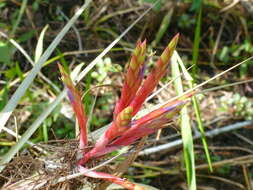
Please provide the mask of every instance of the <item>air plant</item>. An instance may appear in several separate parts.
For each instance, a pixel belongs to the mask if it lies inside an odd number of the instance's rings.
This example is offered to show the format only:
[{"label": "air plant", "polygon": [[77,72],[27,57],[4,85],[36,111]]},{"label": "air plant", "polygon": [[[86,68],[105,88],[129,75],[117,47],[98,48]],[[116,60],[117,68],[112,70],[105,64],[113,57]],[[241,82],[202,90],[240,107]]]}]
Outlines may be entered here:
[{"label": "air plant", "polygon": [[91,149],[88,148],[87,133],[86,124],[87,126],[87,117],[85,113],[80,94],[71,81],[70,77],[60,64],[59,67],[62,77],[62,79],[68,91],[68,96],[77,119],[80,129],[80,144],[79,146],[82,153],[82,157],[77,163],[77,167],[81,173],[83,171],[85,176],[93,178],[100,178],[122,186],[130,190],[143,190],[144,188],[119,177],[105,173],[96,171],[91,171],[86,168],[87,164],[91,159],[95,159],[116,150],[134,143],[139,139],[153,133],[162,128],[169,122],[170,122],[174,115],[177,114],[186,103],[188,97],[192,96],[191,92],[166,104],[138,119],[133,119],[134,117],[140,109],[145,100],[155,88],[160,80],[166,72],[172,55],[178,41],[179,35],[177,34],[171,41],[165,49],[156,63],[153,69],[144,81],[146,45],[146,41],[138,42],[130,60],[128,69],[125,76],[125,81],[121,92],[121,96],[115,107],[113,115],[113,120],[108,129],[104,132]]}]

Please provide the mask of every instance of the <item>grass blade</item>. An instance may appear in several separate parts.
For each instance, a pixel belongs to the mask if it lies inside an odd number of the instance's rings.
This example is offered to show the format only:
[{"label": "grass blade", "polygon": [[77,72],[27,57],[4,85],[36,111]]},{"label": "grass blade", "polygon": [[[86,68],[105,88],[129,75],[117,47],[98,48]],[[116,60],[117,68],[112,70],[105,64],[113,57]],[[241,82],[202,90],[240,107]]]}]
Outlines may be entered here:
[{"label": "grass blade", "polygon": [[172,16],[174,11],[174,7],[172,7],[168,10],[167,14],[164,17],[160,26],[159,30],[156,35],[155,39],[152,43],[151,45],[154,47],[157,45],[155,44],[158,44],[164,35],[168,28],[170,24]]},{"label": "grass blade", "polygon": [[[202,122],[200,110],[198,101],[195,95],[194,97],[193,95],[192,100],[196,117],[199,131],[200,131],[202,143],[203,144],[206,157],[208,163],[209,169],[211,172],[213,171],[211,159],[208,148],[208,145],[206,140],[205,131],[203,126],[203,122]],[[193,78],[192,78],[187,70],[184,65],[183,62],[177,52],[175,52],[175,55],[180,66],[182,70],[185,77],[189,84],[189,88],[191,89],[194,88],[195,84],[194,86]]]},{"label": "grass blade", "polygon": [[23,0],[21,6],[18,16],[17,20],[15,22],[11,31],[10,36],[13,36],[15,33],[17,28],[20,23],[22,17],[24,13],[27,6],[27,4],[28,0]]},{"label": "grass blade", "polygon": [[43,52],[43,42],[46,30],[48,29],[48,25],[46,25],[43,29],[39,37],[38,42],[36,46],[35,53],[35,59],[34,57],[35,63],[37,63]]},{"label": "grass blade", "polygon": [[[190,119],[188,113],[187,107],[186,106],[182,108],[180,116],[181,134],[183,142],[183,147],[185,164],[186,168],[187,179],[188,185],[190,190],[196,190],[196,185],[195,164],[194,155],[193,142],[192,133],[190,123]],[[171,61],[172,75],[173,78],[179,76],[180,76],[180,72],[178,63],[175,54],[172,57]],[[181,77],[178,77],[174,82],[174,84],[177,95],[181,95],[184,94],[182,82]]]},{"label": "grass blade", "polygon": [[194,64],[193,71],[193,77],[196,78],[197,72],[197,62],[199,54],[199,48],[200,40],[201,24],[202,10],[202,6],[200,5],[197,17],[197,24],[195,30],[194,40],[193,55],[193,66]]}]

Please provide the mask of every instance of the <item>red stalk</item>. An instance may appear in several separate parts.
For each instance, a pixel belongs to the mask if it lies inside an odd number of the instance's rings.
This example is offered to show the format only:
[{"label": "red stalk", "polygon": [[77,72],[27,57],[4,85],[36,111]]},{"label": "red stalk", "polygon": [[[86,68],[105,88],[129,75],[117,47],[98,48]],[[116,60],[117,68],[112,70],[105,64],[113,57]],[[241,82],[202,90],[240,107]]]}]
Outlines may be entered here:
[{"label": "red stalk", "polygon": [[64,69],[59,63],[58,66],[61,73],[62,79],[67,89],[68,96],[75,114],[80,128],[80,145],[79,143],[80,149],[84,149],[87,145],[87,131],[86,129],[87,117],[84,111],[84,108],[81,100],[81,96],[77,89],[75,87],[70,77]]},{"label": "red stalk", "polygon": [[78,168],[80,172],[84,172],[84,174],[85,176],[94,178],[103,179],[108,181],[122,186],[123,187],[127,188],[129,190],[145,190],[147,189],[136,184],[134,184],[125,179],[120,178],[116,176],[111,175],[106,173],[94,171],[92,171],[80,165],[79,164]]}]

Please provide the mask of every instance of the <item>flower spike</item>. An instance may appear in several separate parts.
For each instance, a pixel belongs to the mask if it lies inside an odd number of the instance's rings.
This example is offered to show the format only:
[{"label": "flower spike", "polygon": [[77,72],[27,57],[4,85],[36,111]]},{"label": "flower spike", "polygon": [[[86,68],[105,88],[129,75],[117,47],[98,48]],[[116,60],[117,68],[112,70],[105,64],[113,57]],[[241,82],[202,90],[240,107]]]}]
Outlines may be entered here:
[{"label": "flower spike", "polygon": [[115,107],[114,114],[114,120],[118,114],[125,108],[128,106],[133,99],[135,95],[141,84],[144,74],[145,65],[144,64],[146,49],[146,40],[142,42],[138,41],[135,49],[132,55],[127,73],[125,77],[125,81],[123,85],[122,91],[120,99],[116,105]]},{"label": "flower spike", "polygon": [[172,55],[177,44],[178,38],[179,38],[179,34],[177,34],[171,41],[163,52],[159,59],[156,63],[154,68],[150,74],[144,82],[143,86],[140,88],[135,97],[131,103],[130,106],[132,106],[134,110],[133,113],[134,116],[139,110],[145,100],[148,96],[154,89],[157,85],[160,80],[164,75],[166,72],[167,67],[170,62],[170,59]]},{"label": "flower spike", "polygon": [[59,63],[58,66],[61,73],[62,79],[67,89],[67,93],[73,109],[75,114],[77,118],[80,129],[80,149],[84,149],[87,145],[87,133],[86,129],[87,117],[84,111],[84,108],[81,100],[81,96],[79,92],[75,87],[70,77],[64,69]]}]

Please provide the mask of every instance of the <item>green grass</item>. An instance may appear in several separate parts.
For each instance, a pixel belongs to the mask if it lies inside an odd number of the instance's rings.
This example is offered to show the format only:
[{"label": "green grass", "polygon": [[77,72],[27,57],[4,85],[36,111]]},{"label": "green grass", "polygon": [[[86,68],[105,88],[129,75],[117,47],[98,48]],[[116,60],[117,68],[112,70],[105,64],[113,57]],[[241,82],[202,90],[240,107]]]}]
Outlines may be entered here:
[{"label": "green grass", "polygon": [[[185,162],[187,180],[188,186],[190,190],[196,190],[197,188],[196,183],[195,164],[194,153],[193,142],[191,126],[190,122],[190,118],[188,114],[188,109],[186,105],[185,107],[183,107],[180,113],[180,120],[181,134],[183,142],[184,164]],[[179,66],[177,58],[173,55],[171,65],[172,72],[172,76],[174,79],[175,77],[174,86],[176,92],[179,96],[183,94],[184,92],[183,85],[181,77],[175,78],[181,75],[180,74]]]}]

